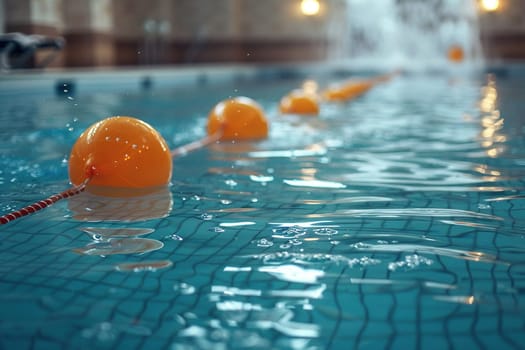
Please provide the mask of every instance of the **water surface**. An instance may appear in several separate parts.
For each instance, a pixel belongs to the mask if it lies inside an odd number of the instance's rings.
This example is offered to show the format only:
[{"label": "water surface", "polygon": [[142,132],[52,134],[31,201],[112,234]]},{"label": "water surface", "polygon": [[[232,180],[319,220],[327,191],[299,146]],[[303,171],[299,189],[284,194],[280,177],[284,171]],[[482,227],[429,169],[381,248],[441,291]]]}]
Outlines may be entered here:
[{"label": "water surface", "polygon": [[[121,91],[49,98],[2,96],[0,151],[0,212],[6,212],[67,188],[67,156],[76,137],[90,124],[109,115],[131,115],[148,121],[175,147],[203,136],[207,114],[214,104],[227,96],[247,95],[261,102],[271,122],[270,139],[255,144],[217,144],[174,160],[173,180],[167,192],[129,200],[100,199],[85,193],[0,228],[0,348],[14,348],[231,349],[466,348],[522,348],[525,343],[525,241],[525,166],[523,85],[518,75],[452,74],[406,74],[377,87],[364,96],[348,104],[324,104],[318,119],[277,115],[277,103],[283,94],[300,85],[300,80],[266,80],[184,89],[153,89],[140,94]],[[320,77],[321,83],[338,77]]]}]

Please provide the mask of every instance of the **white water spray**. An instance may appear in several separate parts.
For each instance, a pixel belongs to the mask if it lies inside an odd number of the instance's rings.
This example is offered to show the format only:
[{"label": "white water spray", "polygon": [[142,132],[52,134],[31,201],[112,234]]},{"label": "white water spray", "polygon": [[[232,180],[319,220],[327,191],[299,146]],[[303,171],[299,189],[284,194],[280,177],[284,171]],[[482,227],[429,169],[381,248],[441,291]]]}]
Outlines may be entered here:
[{"label": "white water spray", "polygon": [[479,33],[477,7],[474,0],[346,0],[346,28],[340,28],[341,37],[336,45],[337,49],[333,50],[333,58],[360,67],[370,67],[399,68],[411,70],[422,70],[441,67],[451,64],[447,59],[447,51],[453,45],[459,45],[465,53],[465,58],[461,65],[466,66],[479,66],[482,62],[481,47]]}]

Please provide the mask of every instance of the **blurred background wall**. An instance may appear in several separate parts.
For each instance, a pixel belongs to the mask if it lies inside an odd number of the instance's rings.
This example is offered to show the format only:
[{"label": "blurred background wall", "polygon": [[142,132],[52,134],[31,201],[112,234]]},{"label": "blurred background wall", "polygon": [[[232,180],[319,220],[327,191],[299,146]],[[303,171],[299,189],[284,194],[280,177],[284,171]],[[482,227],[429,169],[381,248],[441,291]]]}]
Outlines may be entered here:
[{"label": "blurred background wall", "polygon": [[[53,62],[54,66],[80,67],[99,66],[121,66],[215,62],[282,62],[319,61],[346,54],[338,52],[347,40],[345,30],[348,20],[349,0],[315,0],[320,5],[317,13],[308,16],[301,8],[302,0],[0,0],[0,33],[17,32],[65,37],[66,47]],[[501,0],[497,9],[493,11],[483,10],[480,5],[478,19],[482,50],[489,59],[525,59],[525,0]],[[400,2],[432,1],[437,4],[446,0],[393,0]],[[482,0],[471,0],[478,3]]]},{"label": "blurred background wall", "polygon": [[480,27],[481,39],[485,54],[488,58],[495,59],[525,59],[525,0],[499,0],[500,7],[493,11],[480,11]]}]

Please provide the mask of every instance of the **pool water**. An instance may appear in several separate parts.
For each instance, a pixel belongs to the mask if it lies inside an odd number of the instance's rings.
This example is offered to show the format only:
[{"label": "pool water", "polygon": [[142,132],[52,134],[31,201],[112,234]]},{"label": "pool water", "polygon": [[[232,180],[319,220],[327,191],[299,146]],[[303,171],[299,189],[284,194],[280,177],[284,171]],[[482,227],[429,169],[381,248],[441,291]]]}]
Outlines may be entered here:
[{"label": "pool water", "polygon": [[[525,339],[525,134],[523,67],[512,67],[494,74],[449,72],[401,75],[347,104],[323,104],[319,118],[278,115],[278,100],[309,76],[249,79],[217,83],[207,79],[190,86],[153,86],[141,92],[117,87],[111,91],[87,90],[56,97],[49,92],[9,92],[7,80],[1,81],[0,140],[0,215],[68,188],[67,157],[74,141],[87,126],[109,115],[131,115],[149,122],[175,147],[204,136],[207,113],[216,103],[229,96],[244,95],[256,99],[266,111],[272,128],[268,140],[255,143],[220,143],[175,159],[172,183],[167,191],[133,199],[109,199],[84,193],[0,227],[0,349],[269,349],[445,349],[524,349]],[[340,79],[335,73],[314,77],[322,84]]]}]

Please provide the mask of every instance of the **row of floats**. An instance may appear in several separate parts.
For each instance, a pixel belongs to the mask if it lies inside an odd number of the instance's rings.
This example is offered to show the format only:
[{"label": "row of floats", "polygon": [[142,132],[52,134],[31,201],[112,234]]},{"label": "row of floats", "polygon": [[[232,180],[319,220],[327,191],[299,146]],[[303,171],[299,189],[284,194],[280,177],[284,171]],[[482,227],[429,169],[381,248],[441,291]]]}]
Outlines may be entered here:
[{"label": "row of floats", "polygon": [[[207,135],[203,138],[187,145],[170,150],[165,140],[160,133],[147,123],[137,118],[125,116],[115,116],[104,119],[88,127],[79,137],[74,144],[69,158],[69,176],[72,187],[62,192],[0,217],[0,224],[6,224],[16,219],[38,211],[58,201],[87,191],[96,195],[114,197],[124,197],[145,195],[168,185],[172,174],[172,158],[215,142],[226,141],[253,141],[267,138],[269,129],[268,121],[261,106],[250,97],[238,96],[220,102],[214,106],[208,116]],[[318,83],[309,80],[299,88],[292,91],[281,99],[279,107],[281,113],[309,116],[318,116],[322,102],[346,102],[361,96],[375,86],[389,80],[398,73],[393,73],[367,79],[351,80],[318,91]]]}]

